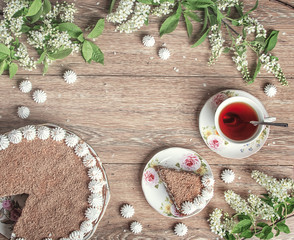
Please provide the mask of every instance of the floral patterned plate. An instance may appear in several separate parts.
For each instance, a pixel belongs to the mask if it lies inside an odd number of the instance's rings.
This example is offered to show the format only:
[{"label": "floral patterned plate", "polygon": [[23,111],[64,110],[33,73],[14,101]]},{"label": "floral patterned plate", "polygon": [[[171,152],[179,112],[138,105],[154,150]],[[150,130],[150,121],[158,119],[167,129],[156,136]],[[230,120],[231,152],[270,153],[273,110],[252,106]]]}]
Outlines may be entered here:
[{"label": "floral patterned plate", "polygon": [[202,109],[200,113],[199,120],[199,127],[201,135],[203,139],[209,148],[213,151],[224,157],[229,158],[239,159],[248,157],[255,153],[259,151],[266,141],[268,137],[270,130],[268,126],[266,127],[256,140],[248,144],[240,145],[232,143],[228,143],[225,139],[220,136],[216,130],[214,122],[214,117],[217,107],[226,99],[230,97],[237,96],[241,96],[246,97],[254,101],[263,111],[264,117],[268,117],[268,114],[262,103],[254,96],[244,91],[238,90],[225,90],[216,94],[209,99],[205,104]]},{"label": "floral patterned plate", "polygon": [[160,180],[158,175],[154,168],[155,166],[160,165],[165,167],[172,168],[180,170],[192,171],[202,176],[205,174],[211,176],[213,179],[213,175],[209,165],[202,157],[195,152],[191,150],[187,149],[174,147],[163,150],[154,155],[151,159],[147,164],[144,169],[142,177],[142,188],[146,199],[149,204],[158,212],[164,216],[179,219],[187,218],[192,216],[198,213],[207,205],[210,200],[207,200],[204,207],[198,209],[190,215],[184,215],[178,212],[172,202],[162,181]]}]

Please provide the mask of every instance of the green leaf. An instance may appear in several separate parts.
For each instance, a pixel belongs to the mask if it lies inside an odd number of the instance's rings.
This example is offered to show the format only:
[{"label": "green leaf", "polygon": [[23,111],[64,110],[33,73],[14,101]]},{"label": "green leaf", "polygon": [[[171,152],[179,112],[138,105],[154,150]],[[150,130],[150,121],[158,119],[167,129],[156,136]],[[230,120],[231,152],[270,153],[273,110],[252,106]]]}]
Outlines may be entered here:
[{"label": "green leaf", "polygon": [[287,198],[286,201],[288,203],[293,203],[294,205],[294,197],[290,197],[292,198]]},{"label": "green leaf", "polygon": [[259,58],[258,61],[257,65],[255,69],[255,71],[253,75],[252,80],[253,82],[255,80],[257,76],[260,71],[262,63],[261,62]]},{"label": "green leaf", "polygon": [[243,8],[239,5],[235,5],[235,7],[238,13],[241,17],[244,15],[242,9]]},{"label": "green leaf", "polygon": [[31,22],[32,24],[38,21],[40,18],[43,12],[42,6],[39,11],[38,10],[37,14],[31,17]]},{"label": "green leaf", "polygon": [[5,55],[10,55],[10,51],[9,48],[4,45],[5,44],[0,43],[0,53],[7,54]]},{"label": "green leaf", "polygon": [[59,23],[59,28],[61,31],[65,31],[73,38],[78,38],[82,32],[82,31],[78,26],[73,23],[61,23],[60,25]]},{"label": "green leaf", "polygon": [[92,57],[93,50],[90,42],[86,40],[85,40],[82,46],[82,54],[86,62],[88,62]]},{"label": "green leaf", "polygon": [[11,80],[15,75],[16,74],[18,69],[18,65],[15,63],[11,63],[9,66],[9,76]]},{"label": "green leaf", "polygon": [[269,52],[270,51],[275,47],[278,40],[278,37],[279,31],[274,31],[276,30],[272,31],[268,38],[264,41],[266,42],[265,53]]},{"label": "green leaf", "polygon": [[116,0],[111,0],[110,9],[109,8],[109,13],[111,13],[115,4]]},{"label": "green leaf", "polygon": [[160,28],[160,36],[170,33],[174,31],[178,25],[179,21],[182,11],[181,5],[179,2],[178,7],[176,13],[167,18],[163,23]]},{"label": "green leaf", "polygon": [[277,228],[282,232],[289,234],[290,232],[290,231],[289,227],[285,224],[281,222],[278,222],[276,225]]},{"label": "green leaf", "polygon": [[294,204],[290,204],[288,205],[287,206],[287,214],[291,214],[293,212],[294,208]]},{"label": "green leaf", "polygon": [[1,62],[0,65],[0,75],[2,75],[5,69],[6,64],[6,60],[5,60]]},{"label": "green leaf", "polygon": [[229,53],[230,52],[230,48],[229,47],[225,47],[223,51],[223,53]]},{"label": "green leaf", "polygon": [[153,1],[151,0],[137,0],[137,1],[145,4],[152,5],[153,3]]},{"label": "green leaf", "polygon": [[44,0],[43,7],[43,11],[44,15],[48,14],[51,10],[52,7],[50,1],[48,0]]},{"label": "green leaf", "polygon": [[238,214],[238,220],[241,221],[245,219],[251,220],[250,219],[250,217],[249,216],[244,214],[240,214],[239,216]]},{"label": "green leaf", "polygon": [[270,239],[274,237],[274,236],[273,232],[269,232],[267,236],[266,235],[265,239]]},{"label": "green leaf", "polygon": [[22,33],[26,33],[30,31],[32,29],[30,27],[26,25],[22,25],[21,30]]},{"label": "green leaf", "polygon": [[234,235],[232,234],[227,234],[226,237],[228,240],[235,240],[236,239]]},{"label": "green leaf", "polygon": [[233,26],[239,26],[240,25],[237,20],[232,20],[231,22]]},{"label": "green leaf", "polygon": [[45,51],[40,55],[39,61],[38,59],[37,64],[41,64],[44,60],[47,54]]},{"label": "green leaf", "polygon": [[254,232],[249,231],[251,230],[247,230],[243,232],[242,232],[240,236],[243,238],[252,238],[254,234]]},{"label": "green leaf", "polygon": [[278,214],[281,218],[283,215],[283,204],[280,204],[277,211]]},{"label": "green leaf", "polygon": [[30,7],[29,6],[28,14],[27,12],[26,16],[29,17],[36,15],[38,13],[42,6],[42,1],[40,0],[34,0]]},{"label": "green leaf", "polygon": [[191,22],[187,16],[185,15],[187,14],[184,14],[185,24],[186,22],[186,27],[188,35],[188,37],[191,37],[193,31],[193,27]]},{"label": "green leaf", "polygon": [[2,61],[8,57],[8,55],[0,52],[0,61]]},{"label": "green leaf", "polygon": [[258,4],[258,0],[256,0],[255,6],[250,10],[248,12],[247,11],[245,15],[247,15],[251,13],[252,12],[257,9],[259,2]]},{"label": "green leaf", "polygon": [[48,54],[48,56],[51,60],[62,59],[68,56],[72,51],[72,49],[70,48],[68,49],[61,50],[57,52],[52,54]]},{"label": "green leaf", "polygon": [[257,226],[264,228],[265,226],[269,226],[269,225],[263,222],[259,222],[258,224],[257,222]]},{"label": "green leaf", "polygon": [[204,11],[204,17],[203,26],[201,32],[202,33],[203,33],[207,26],[209,13],[207,8],[205,8]]},{"label": "green leaf", "polygon": [[144,23],[147,27],[149,24],[149,18],[148,16],[144,22]]},{"label": "green leaf", "polygon": [[280,231],[276,226],[275,228],[276,232],[275,237],[279,236],[280,232]]},{"label": "green leaf", "polygon": [[49,65],[47,60],[44,61],[43,75],[45,75],[48,71]]},{"label": "green leaf", "polygon": [[99,19],[92,31],[88,34],[87,38],[96,38],[101,35],[104,29],[105,22],[104,19],[100,19],[100,21]]},{"label": "green leaf", "polygon": [[210,28],[208,28],[204,34],[198,39],[196,43],[194,43],[191,47],[193,48],[199,46],[203,41],[204,43],[204,41],[206,38],[210,30]]},{"label": "green leaf", "polygon": [[200,9],[207,8],[210,6],[214,5],[213,1],[209,0],[187,0],[188,4],[190,5],[190,9],[192,10],[196,10]]},{"label": "green leaf", "polygon": [[188,17],[197,22],[201,22],[201,18],[196,14],[192,12],[188,11],[185,11],[184,15],[188,16]]},{"label": "green leaf", "polygon": [[84,37],[82,32],[78,37],[77,40],[81,42],[84,42],[85,38],[84,40]]},{"label": "green leaf", "polygon": [[247,219],[245,219],[241,221],[233,227],[232,233],[239,233],[243,232],[248,229],[249,229],[252,224],[252,221]]},{"label": "green leaf", "polygon": [[267,225],[268,226],[263,227],[262,231],[254,235],[260,238],[261,239],[266,239],[270,234],[272,230],[272,229],[271,227]]},{"label": "green leaf", "polygon": [[98,46],[91,42],[90,43],[90,44],[92,48],[93,51],[91,59],[94,61],[103,65],[104,63],[104,55],[103,53]]}]

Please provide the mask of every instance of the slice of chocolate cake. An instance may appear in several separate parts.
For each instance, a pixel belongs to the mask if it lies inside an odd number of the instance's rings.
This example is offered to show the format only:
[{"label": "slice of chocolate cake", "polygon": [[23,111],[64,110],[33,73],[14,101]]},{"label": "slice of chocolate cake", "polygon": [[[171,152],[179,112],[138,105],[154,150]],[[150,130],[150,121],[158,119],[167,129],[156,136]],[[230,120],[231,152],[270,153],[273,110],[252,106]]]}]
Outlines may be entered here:
[{"label": "slice of chocolate cake", "polygon": [[193,202],[195,198],[197,198],[201,193],[203,186],[201,181],[201,177],[193,172],[191,172],[163,167],[164,166],[156,166],[155,169],[165,186],[167,191],[175,206],[179,212],[183,213],[182,208],[182,204],[185,202]]}]

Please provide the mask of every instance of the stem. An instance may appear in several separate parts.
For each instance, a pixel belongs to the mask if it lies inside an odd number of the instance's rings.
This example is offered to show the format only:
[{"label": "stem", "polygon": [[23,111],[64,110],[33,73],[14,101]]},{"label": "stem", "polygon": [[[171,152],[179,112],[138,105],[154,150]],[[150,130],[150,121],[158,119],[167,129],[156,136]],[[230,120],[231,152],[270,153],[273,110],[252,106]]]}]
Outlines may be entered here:
[{"label": "stem", "polygon": [[280,0],[269,0],[271,1],[275,1],[283,5],[292,9],[294,9],[294,6],[290,4]]}]

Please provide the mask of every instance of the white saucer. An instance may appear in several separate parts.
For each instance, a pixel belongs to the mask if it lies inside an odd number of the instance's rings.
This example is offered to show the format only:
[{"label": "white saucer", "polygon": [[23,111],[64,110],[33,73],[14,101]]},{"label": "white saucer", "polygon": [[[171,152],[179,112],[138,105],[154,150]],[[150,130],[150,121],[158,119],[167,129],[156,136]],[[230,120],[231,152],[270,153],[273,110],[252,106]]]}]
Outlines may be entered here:
[{"label": "white saucer", "polygon": [[239,159],[248,157],[260,150],[266,141],[268,137],[270,129],[269,129],[268,125],[264,130],[259,136],[256,140],[248,144],[240,145],[232,143],[228,143],[225,139],[220,136],[216,130],[214,122],[214,118],[215,112],[218,106],[221,102],[230,97],[237,96],[241,96],[249,98],[255,102],[259,106],[260,106],[264,114],[264,117],[268,117],[268,114],[262,103],[254,96],[244,91],[240,90],[236,90],[228,89],[220,92],[212,96],[205,104],[202,109],[200,113],[199,120],[199,129],[202,137],[204,141],[211,150],[217,153],[223,157],[230,158]]},{"label": "white saucer", "polygon": [[[142,177],[142,188],[146,199],[149,204],[158,212],[164,216],[179,219],[187,218],[192,216],[200,212],[208,203],[210,199],[206,201],[204,207],[198,209],[190,215],[183,215],[178,212],[177,211],[170,198],[162,181],[160,180],[158,175],[154,168],[154,166],[160,165],[166,167],[175,169],[180,170],[192,171],[202,176],[206,174],[213,178],[213,174],[209,165],[204,159],[195,152],[191,150],[187,149],[174,147],[175,148],[169,148],[159,152],[153,156],[149,162],[145,166]],[[193,162],[187,166],[187,160],[192,158],[192,156],[193,161],[189,161],[189,163]]]}]

